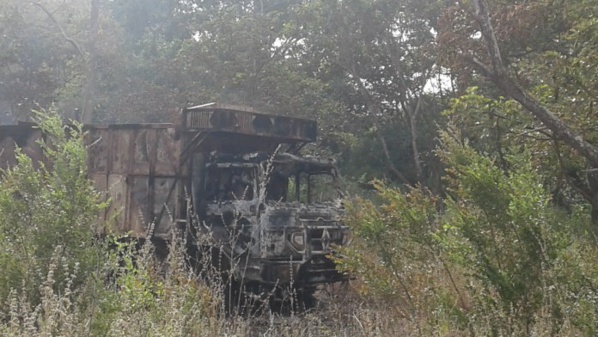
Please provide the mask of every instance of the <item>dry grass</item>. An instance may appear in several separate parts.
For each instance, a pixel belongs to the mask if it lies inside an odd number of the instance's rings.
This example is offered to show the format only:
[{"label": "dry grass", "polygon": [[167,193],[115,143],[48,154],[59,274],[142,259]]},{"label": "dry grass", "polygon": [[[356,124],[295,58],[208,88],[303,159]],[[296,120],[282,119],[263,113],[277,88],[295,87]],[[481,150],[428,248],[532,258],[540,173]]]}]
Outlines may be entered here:
[{"label": "dry grass", "polygon": [[[56,255],[46,279],[40,289],[42,294],[41,303],[34,308],[27,299],[14,290],[6,306],[8,310],[0,325],[0,336],[125,336],[129,337],[142,336],[340,336],[439,336],[492,335],[492,320],[498,317],[480,316],[466,329],[459,329],[450,321],[450,317],[423,311],[421,316],[405,317],[402,309],[395,303],[369,299],[360,296],[352,284],[337,284],[326,287],[318,292],[319,303],[317,307],[307,312],[292,312],[287,315],[277,315],[268,311],[257,314],[239,315],[226,315],[221,302],[223,298],[222,287],[212,284],[207,284],[185,268],[181,256],[170,259],[171,264],[165,275],[154,275],[155,266],[147,260],[141,262],[149,264],[140,267],[141,272],[120,276],[119,287],[89,281],[84,289],[72,289],[72,282],[68,281],[63,289],[55,289],[54,273],[58,259]],[[546,320],[541,316],[531,331],[512,331],[512,336],[532,335],[537,336],[568,336],[581,335],[565,323],[563,331],[550,331],[550,313],[546,312]],[[69,280],[76,278],[77,270],[69,270],[68,274]]]},{"label": "dry grass", "polygon": [[330,287],[319,292],[320,302],[319,307],[308,312],[292,312],[288,315],[277,315],[268,311],[257,314],[241,315],[227,315],[223,308],[223,288],[217,284],[207,284],[185,268],[181,255],[171,254],[168,271],[163,275],[156,275],[155,263],[150,259],[140,258],[136,271],[121,276],[110,284],[89,281],[83,289],[73,289],[72,280],[77,277],[77,270],[66,271],[68,279],[64,288],[56,290],[55,273],[59,264],[57,253],[51,261],[50,271],[40,289],[42,295],[40,304],[35,306],[17,291],[13,291],[6,306],[7,311],[0,325],[0,335],[5,336],[316,336],[376,336],[405,335],[408,327],[393,319],[386,310],[371,307],[361,300],[349,286]]},{"label": "dry grass", "polygon": [[[456,282],[460,289],[467,288],[461,271],[453,270],[452,280],[440,266],[424,270],[408,267],[403,272],[414,303],[408,304],[402,296],[381,298],[367,293],[369,285],[360,280],[326,286],[318,291],[318,306],[306,312],[292,311],[282,315],[263,310],[259,312],[243,310],[244,314],[231,314],[223,303],[226,297],[227,282],[216,269],[205,269],[201,278],[189,268],[182,244],[175,242],[166,261],[156,261],[152,245],[148,243],[135,253],[135,259],[121,251],[118,260],[114,252],[104,263],[96,275],[81,275],[76,266],[64,269],[58,247],[50,262],[49,272],[40,287],[41,301],[37,306],[24,295],[25,291],[12,290],[11,295],[3,307],[4,316],[0,319],[0,336],[74,336],[166,336],[256,336],[275,337],[315,336],[488,336],[582,336],[565,316],[559,332],[553,329],[554,316],[548,307],[540,312],[528,331],[511,330],[508,334],[495,328],[497,322],[508,324],[510,318],[501,316],[495,311],[473,307],[465,292],[462,302],[453,290]],[[440,305],[438,289],[447,290],[451,303]],[[466,319],[466,324],[455,321],[455,312],[460,312]],[[56,273],[60,273],[65,282],[57,282]],[[209,265],[211,261],[203,261],[203,265]]]}]

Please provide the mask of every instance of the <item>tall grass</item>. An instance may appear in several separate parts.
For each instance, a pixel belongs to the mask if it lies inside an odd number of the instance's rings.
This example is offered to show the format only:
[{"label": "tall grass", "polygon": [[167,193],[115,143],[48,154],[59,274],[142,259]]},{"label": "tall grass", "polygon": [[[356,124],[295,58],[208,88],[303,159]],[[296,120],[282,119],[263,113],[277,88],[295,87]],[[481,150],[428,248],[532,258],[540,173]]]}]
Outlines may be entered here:
[{"label": "tall grass", "polygon": [[125,243],[105,256],[107,260],[98,274],[83,276],[76,266],[72,270],[66,269],[61,270],[66,281],[61,287],[57,287],[56,278],[60,263],[60,246],[52,254],[46,277],[39,286],[41,296],[38,302],[27,298],[28,291],[13,289],[4,306],[6,311],[0,324],[0,335],[5,336],[385,336],[409,333],[409,322],[393,316],[392,312],[368,302],[358,296],[349,285],[337,285],[321,290],[318,295],[320,302],[318,307],[307,312],[298,311],[282,315],[267,310],[231,315],[224,305],[226,284],[224,279],[207,279],[198,275],[189,266],[186,260],[187,256],[181,240],[171,243],[168,259],[162,262],[155,258],[152,243],[148,240],[140,250]]}]

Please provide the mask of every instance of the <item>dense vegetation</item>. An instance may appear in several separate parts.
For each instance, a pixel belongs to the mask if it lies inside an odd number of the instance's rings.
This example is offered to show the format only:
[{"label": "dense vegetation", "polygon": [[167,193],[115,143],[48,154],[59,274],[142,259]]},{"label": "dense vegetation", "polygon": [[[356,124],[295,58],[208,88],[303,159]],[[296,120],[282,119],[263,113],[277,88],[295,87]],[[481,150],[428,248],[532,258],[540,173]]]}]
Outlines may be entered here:
[{"label": "dense vegetation", "polygon": [[[273,335],[338,336],[347,335],[495,335],[594,335],[598,333],[598,248],[598,114],[595,101],[598,96],[598,0],[477,0],[449,2],[432,0],[263,0],[259,1],[89,0],[0,1],[0,122],[37,118],[33,110],[57,111],[39,120],[53,140],[45,147],[54,167],[36,169],[24,154],[15,168],[1,175],[0,201],[0,334],[12,336],[55,335]],[[213,101],[249,105],[266,111],[319,119],[320,143],[305,150],[338,157],[350,193],[348,221],[355,231],[354,245],[346,250],[338,265],[357,276],[348,289],[330,289],[315,312],[275,320],[267,317],[224,317],[219,303],[223,289],[202,283],[186,270],[180,254],[172,254],[167,272],[154,269],[149,245],[137,263],[130,261],[127,244],[111,250],[92,240],[96,212],[104,206],[86,178],[85,153],[77,126],[66,139],[59,119],[86,122],[136,122],[171,121],[178,108]]]}]

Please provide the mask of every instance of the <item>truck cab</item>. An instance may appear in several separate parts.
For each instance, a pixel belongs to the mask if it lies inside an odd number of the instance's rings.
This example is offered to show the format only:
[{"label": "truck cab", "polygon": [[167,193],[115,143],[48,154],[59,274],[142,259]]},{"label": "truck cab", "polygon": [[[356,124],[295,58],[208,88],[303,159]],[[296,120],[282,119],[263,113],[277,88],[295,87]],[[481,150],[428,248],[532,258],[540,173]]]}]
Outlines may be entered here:
[{"label": "truck cab", "polygon": [[[192,139],[203,138],[190,152],[189,175],[192,204],[195,211],[199,237],[211,237],[211,246],[218,246],[221,253],[239,267],[231,268],[234,276],[252,289],[261,291],[290,286],[302,289],[314,289],[318,285],[346,280],[346,275],[339,273],[330,257],[335,248],[349,243],[350,231],[343,221],[342,195],[338,170],[334,159],[299,155],[298,150],[307,143],[315,140],[315,121],[263,114],[237,107],[217,105],[205,105],[187,109],[183,114],[184,121],[195,126],[183,125],[180,133]],[[219,127],[235,131],[216,131],[206,125],[200,126],[198,121],[208,121],[219,120]],[[214,113],[223,113],[214,119]],[[202,130],[207,134],[198,137]],[[242,126],[243,119],[248,125]]]},{"label": "truck cab", "polygon": [[[247,282],[254,282],[269,286],[294,284],[301,286],[315,286],[319,284],[335,282],[344,279],[344,275],[338,273],[329,257],[334,247],[346,245],[350,238],[349,228],[343,224],[342,194],[339,187],[339,177],[333,160],[297,156],[286,153],[275,154],[252,153],[241,156],[221,156],[215,153],[207,163],[203,189],[193,195],[199,201],[197,209],[201,210],[198,218],[210,227],[205,229],[217,242],[221,242],[231,258],[244,256],[244,268],[234,271]],[[238,228],[238,234],[231,245],[230,228]]]}]

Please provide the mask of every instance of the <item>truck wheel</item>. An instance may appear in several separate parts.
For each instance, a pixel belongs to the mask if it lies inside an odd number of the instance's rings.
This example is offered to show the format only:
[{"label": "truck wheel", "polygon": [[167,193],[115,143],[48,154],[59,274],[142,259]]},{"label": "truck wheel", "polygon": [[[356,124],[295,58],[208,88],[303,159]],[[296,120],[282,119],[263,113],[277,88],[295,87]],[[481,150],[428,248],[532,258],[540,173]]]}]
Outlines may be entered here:
[{"label": "truck wheel", "polygon": [[314,294],[317,289],[313,287],[309,287],[307,288],[292,288],[291,292],[280,289],[273,294],[270,299],[270,308],[273,313],[278,313],[282,315],[288,315],[292,313],[300,313],[305,312],[317,306],[317,299]]},{"label": "truck wheel", "polygon": [[312,287],[297,289],[296,292],[297,301],[296,305],[299,312],[307,311],[316,307],[318,303],[315,293],[317,289]]}]

